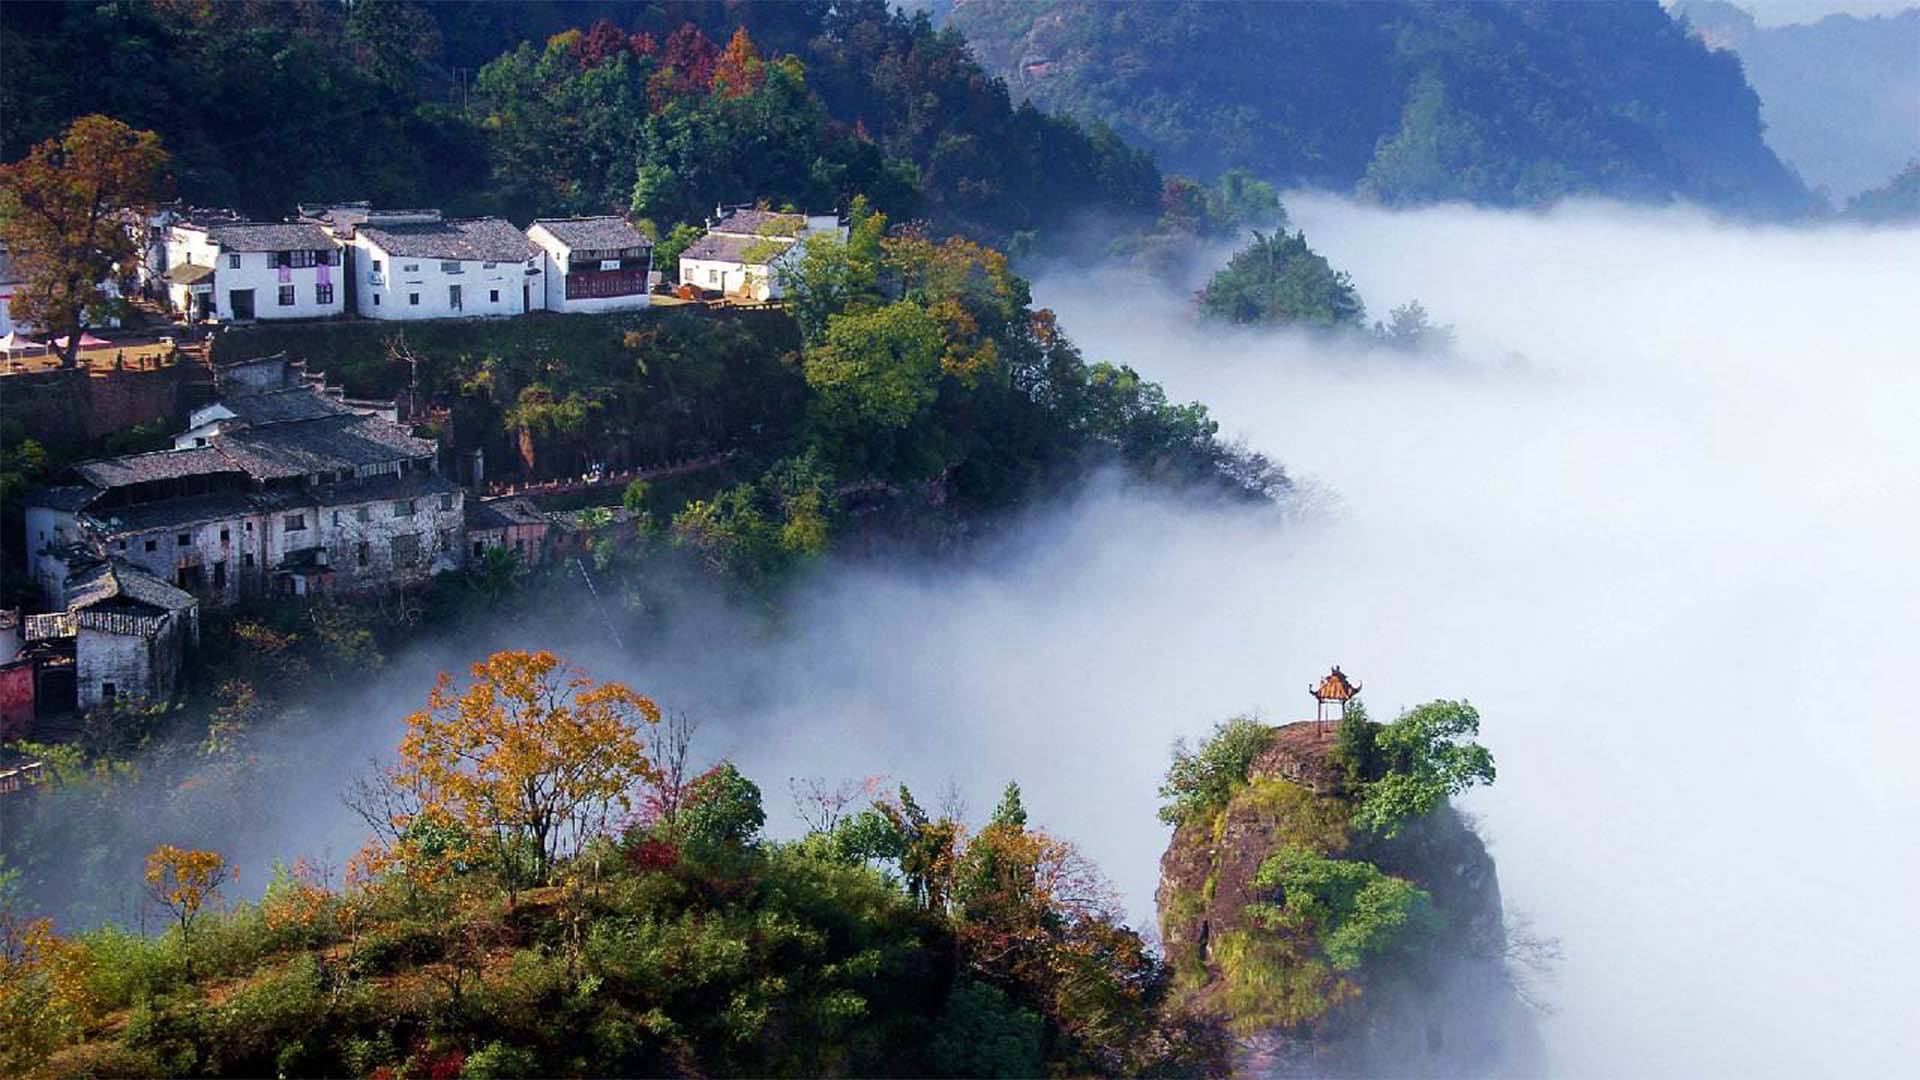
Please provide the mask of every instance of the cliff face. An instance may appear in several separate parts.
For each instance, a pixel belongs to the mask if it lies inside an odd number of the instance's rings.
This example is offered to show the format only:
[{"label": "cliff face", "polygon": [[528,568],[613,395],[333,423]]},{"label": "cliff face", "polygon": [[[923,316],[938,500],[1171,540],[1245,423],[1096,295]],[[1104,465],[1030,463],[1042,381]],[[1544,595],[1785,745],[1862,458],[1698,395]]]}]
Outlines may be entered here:
[{"label": "cliff face", "polygon": [[[1466,819],[1450,807],[1408,825],[1392,840],[1353,831],[1341,772],[1328,759],[1334,735],[1307,723],[1284,726],[1248,770],[1248,782],[1221,810],[1181,824],[1162,859],[1158,902],[1164,946],[1190,1009],[1224,1018],[1243,1040],[1238,1072],[1260,1076],[1483,1075],[1538,1073],[1542,1064],[1532,1017],[1506,975],[1504,916],[1494,861]],[[1357,962],[1339,952],[1334,913],[1306,919],[1275,914],[1287,891],[1261,869],[1285,851],[1335,876],[1404,879],[1427,893],[1406,925],[1392,932],[1393,943]]]}]

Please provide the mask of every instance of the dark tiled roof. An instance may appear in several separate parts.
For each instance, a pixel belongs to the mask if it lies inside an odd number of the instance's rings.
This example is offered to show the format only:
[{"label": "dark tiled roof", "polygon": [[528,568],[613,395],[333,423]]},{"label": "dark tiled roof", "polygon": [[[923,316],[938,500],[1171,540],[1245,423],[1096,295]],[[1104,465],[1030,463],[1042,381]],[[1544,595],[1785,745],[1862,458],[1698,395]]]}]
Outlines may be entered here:
[{"label": "dark tiled roof", "polygon": [[485,500],[486,505],[501,515],[511,524],[524,525],[551,524],[549,517],[535,506],[531,500],[520,496],[507,497]]},{"label": "dark tiled roof", "polygon": [[89,485],[58,485],[38,489],[30,494],[25,501],[26,505],[69,511],[79,510],[101,494],[100,489]]},{"label": "dark tiled roof", "polygon": [[784,213],[748,208],[727,209],[712,227],[714,231],[762,236],[795,236],[805,226],[807,219],[804,214]]},{"label": "dark tiled roof", "polygon": [[70,610],[82,610],[116,601],[129,602],[163,611],[181,611],[194,607],[197,603],[191,595],[154,576],[122,562],[104,561],[68,576],[67,585]]},{"label": "dark tiled roof", "polygon": [[241,467],[210,446],[185,449],[165,450],[81,463],[73,467],[74,473],[87,483],[99,489],[104,490],[152,481],[241,471]]},{"label": "dark tiled roof", "polygon": [[223,398],[217,403],[233,413],[236,419],[251,425],[264,425],[305,420],[350,413],[347,407],[306,387],[301,387]]},{"label": "dark tiled roof", "polygon": [[[714,234],[710,233],[694,243],[683,252],[681,258],[746,264],[746,256],[750,249],[776,247],[781,253],[792,243],[779,238],[760,238]],[[759,253],[763,257],[754,264],[759,265],[776,256],[777,252],[771,254]]]},{"label": "dark tiled roof", "polygon": [[262,252],[296,250],[323,250],[335,247],[334,241],[319,225],[307,223],[241,223],[217,225],[209,228],[209,234],[224,250],[240,252]]},{"label": "dark tiled roof", "polygon": [[316,500],[307,488],[264,491],[237,491],[165,500],[111,508],[87,513],[86,518],[108,539],[163,529],[174,529],[262,513],[269,513],[314,506]]},{"label": "dark tiled roof", "polygon": [[413,437],[402,427],[378,417],[350,414],[243,429],[216,437],[211,446],[257,479],[299,476],[313,473],[433,456],[436,444]]},{"label": "dark tiled roof", "polygon": [[471,532],[503,530],[511,525],[512,521],[487,501],[469,498],[464,504],[464,516],[466,528]]},{"label": "dark tiled roof", "polygon": [[562,219],[537,219],[533,224],[541,226],[569,249],[610,250],[652,246],[652,241],[622,218],[615,216]]},{"label": "dark tiled roof", "polygon": [[502,218],[479,219],[405,225],[361,225],[356,232],[376,244],[391,256],[446,260],[516,262],[525,260],[532,250],[525,234]]}]

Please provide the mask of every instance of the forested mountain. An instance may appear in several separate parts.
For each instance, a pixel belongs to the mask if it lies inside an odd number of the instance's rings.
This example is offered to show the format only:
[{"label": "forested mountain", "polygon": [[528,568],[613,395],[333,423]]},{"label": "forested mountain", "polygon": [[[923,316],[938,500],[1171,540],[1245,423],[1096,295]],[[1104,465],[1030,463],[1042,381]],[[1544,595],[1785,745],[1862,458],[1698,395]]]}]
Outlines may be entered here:
[{"label": "forested mountain", "polygon": [[1051,110],[1110,123],[1129,142],[1152,149],[1165,168],[1204,175],[1242,166],[1269,180],[1359,190],[1394,204],[1459,199],[1494,205],[1539,205],[1568,194],[1593,193],[1638,200],[1688,199],[1730,210],[1767,214],[1801,212],[1809,203],[1804,189],[1763,142],[1757,101],[1733,56],[1711,52],[1653,2],[1590,4],[1508,3],[1092,3],[1085,0],[971,0],[954,5],[947,24],[964,32],[983,64],[1006,77],[1016,93]]},{"label": "forested mountain", "polygon": [[1920,7],[1872,18],[1838,14],[1805,24],[1761,27],[1746,10],[1721,0],[1687,0],[1674,6],[1706,44],[1738,54],[1751,84],[1760,95],[1769,144],[1801,174],[1808,184],[1825,188],[1836,203],[1884,182],[1908,160],[1920,155]]},{"label": "forested mountain", "polygon": [[[715,202],[766,199],[824,209],[863,194],[897,219],[925,218],[938,230],[997,240],[1050,227],[1086,209],[1150,216],[1161,180],[1150,158],[1103,133],[1011,103],[1005,87],[974,64],[959,36],[889,11],[883,0],[748,5],[725,3],[359,4],[131,0],[113,4],[9,4],[0,25],[0,112],[8,117],[0,159],[12,160],[80,115],[97,112],[158,133],[176,159],[180,194],[194,202],[237,206],[259,217],[278,217],[299,201],[347,198],[517,217],[634,208],[665,228]],[[73,78],[78,63],[94,77]]]}]

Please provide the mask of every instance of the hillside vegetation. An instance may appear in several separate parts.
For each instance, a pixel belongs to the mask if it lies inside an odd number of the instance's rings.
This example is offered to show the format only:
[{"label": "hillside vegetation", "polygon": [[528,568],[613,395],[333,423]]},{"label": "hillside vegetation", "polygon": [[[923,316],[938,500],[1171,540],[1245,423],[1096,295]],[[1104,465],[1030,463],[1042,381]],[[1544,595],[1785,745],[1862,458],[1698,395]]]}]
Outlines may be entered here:
[{"label": "hillside vegetation", "polygon": [[1758,101],[1733,55],[1711,52],[1655,3],[1200,3],[1101,4],[1082,0],[978,0],[953,7],[950,18],[989,69],[1004,76],[1017,94],[1050,110],[1109,123],[1130,143],[1151,149],[1164,167],[1207,177],[1240,166],[1274,182],[1360,191],[1396,205],[1455,199],[1494,205],[1537,205],[1580,193],[1653,201],[1679,198],[1755,214],[1796,214],[1809,206],[1806,192],[1763,142]]},{"label": "hillside vegetation", "polygon": [[354,794],[374,838],[344,871],[302,863],[278,870],[262,901],[221,908],[228,868],[217,850],[154,849],[144,879],[171,926],[152,939],[112,927],[69,937],[12,909],[0,884],[0,1072],[14,1077],[263,1075],[480,1078],[533,1076],[1217,1074],[1225,1045],[1214,1028],[1167,1010],[1168,972],[1119,917],[1110,888],[1073,846],[1031,826],[1017,784],[979,827],[922,809],[905,785],[888,794],[855,785],[815,788],[808,835],[790,843],[764,839],[762,790],[726,762],[696,771],[685,736],[653,701],[617,683],[600,683],[548,653],[510,652],[477,663],[463,686],[444,675],[392,756]]},{"label": "hillside vegetation", "polygon": [[[0,25],[0,111],[8,125],[0,158],[11,160],[81,116],[97,112],[158,133],[177,158],[178,191],[187,200],[277,219],[301,201],[366,198],[385,206],[438,206],[455,215],[503,214],[523,223],[534,216],[636,210],[666,235],[678,222],[697,222],[718,202],[773,201],[824,213],[863,195],[898,219],[925,218],[935,229],[1002,243],[1018,233],[1052,230],[1085,211],[1151,220],[1162,181],[1150,159],[1107,133],[1011,103],[1005,86],[975,65],[959,36],[889,11],[883,0],[767,4],[570,2],[527,5],[452,3],[183,3],[131,0],[113,5],[12,3]],[[92,77],[80,80],[51,57],[85,57]]]}]

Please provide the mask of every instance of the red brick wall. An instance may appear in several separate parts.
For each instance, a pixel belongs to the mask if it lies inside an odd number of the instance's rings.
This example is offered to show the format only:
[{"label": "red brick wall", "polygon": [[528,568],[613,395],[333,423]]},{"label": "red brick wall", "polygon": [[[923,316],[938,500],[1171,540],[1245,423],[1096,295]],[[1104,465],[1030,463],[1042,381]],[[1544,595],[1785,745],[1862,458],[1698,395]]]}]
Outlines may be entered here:
[{"label": "red brick wall", "polygon": [[0,741],[22,738],[27,735],[33,721],[35,689],[33,667],[30,661],[18,660],[0,666]]}]

